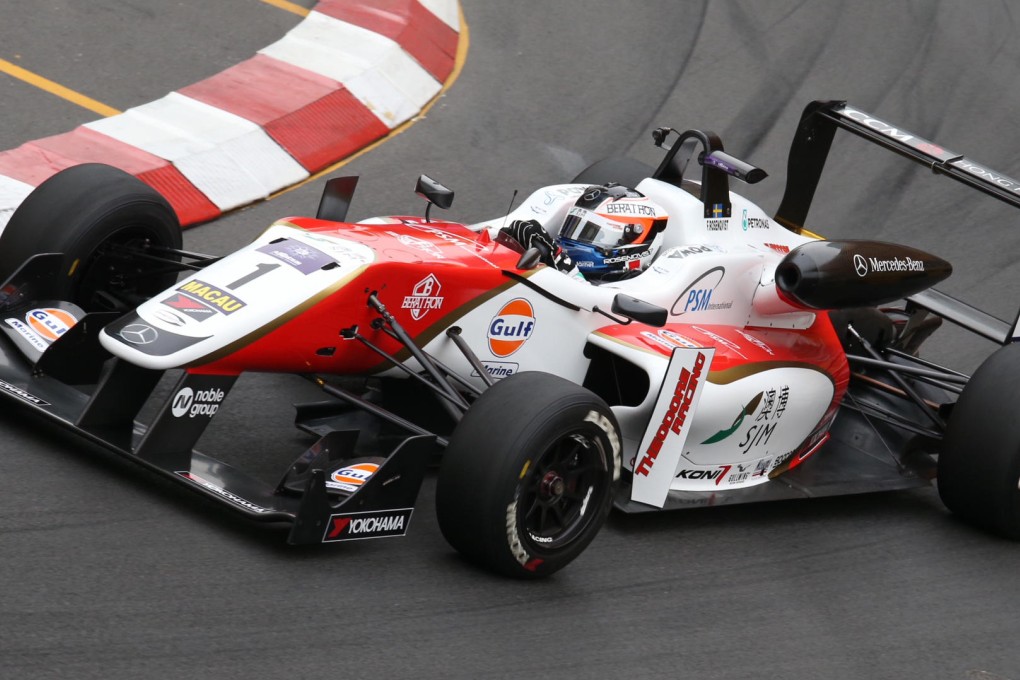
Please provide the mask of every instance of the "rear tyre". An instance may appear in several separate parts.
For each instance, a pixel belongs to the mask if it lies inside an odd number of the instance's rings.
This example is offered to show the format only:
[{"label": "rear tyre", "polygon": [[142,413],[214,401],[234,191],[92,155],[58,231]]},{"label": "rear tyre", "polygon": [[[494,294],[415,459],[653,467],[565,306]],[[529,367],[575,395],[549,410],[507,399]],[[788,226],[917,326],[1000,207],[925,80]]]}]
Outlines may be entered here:
[{"label": "rear tyre", "polygon": [[646,164],[636,160],[624,157],[601,159],[582,171],[574,178],[573,183],[595,185],[604,185],[609,182],[614,182],[632,188],[644,179],[652,176],[654,169]]},{"label": "rear tyre", "polygon": [[1020,539],[1020,421],[1017,417],[1017,405],[1020,401],[1020,345],[1012,344],[999,349],[983,362],[967,384],[952,412],[938,462],[938,490],[943,503],[955,514],[972,524],[1011,539]]},{"label": "rear tyre", "polygon": [[62,253],[61,274],[50,289],[52,297],[74,302],[87,311],[117,311],[159,292],[176,281],[177,271],[166,271],[166,264],[138,258],[137,252],[150,245],[180,249],[182,242],[180,224],[172,207],[156,190],[128,173],[108,165],[91,163],[74,166],[57,173],[38,186],[18,207],[0,236],[0,282],[5,281],[31,256],[41,253]]},{"label": "rear tyre", "polygon": [[437,514],[441,530],[448,543],[473,563],[504,575],[520,578],[545,577],[566,566],[584,550],[601,528],[611,507],[614,485],[620,470],[620,441],[617,422],[605,402],[588,390],[555,375],[527,371],[501,380],[481,395],[457,426],[442,460],[437,487]]}]

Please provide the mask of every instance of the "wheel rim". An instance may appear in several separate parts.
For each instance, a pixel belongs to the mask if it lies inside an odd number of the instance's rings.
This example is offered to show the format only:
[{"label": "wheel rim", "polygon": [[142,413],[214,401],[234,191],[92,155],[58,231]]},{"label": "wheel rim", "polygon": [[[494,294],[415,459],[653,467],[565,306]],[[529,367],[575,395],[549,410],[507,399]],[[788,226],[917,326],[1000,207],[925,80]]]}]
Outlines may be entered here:
[{"label": "wheel rim", "polygon": [[144,250],[151,244],[160,242],[158,236],[145,226],[135,226],[122,229],[110,235],[86,257],[75,265],[79,277],[75,296],[77,303],[87,311],[120,311],[138,304],[167,286],[176,275],[164,273],[166,266],[139,258],[136,253]]},{"label": "wheel rim", "polygon": [[533,551],[540,552],[562,548],[583,534],[586,528],[596,519],[602,497],[610,484],[606,452],[600,441],[585,434],[575,432],[562,437],[553,443],[533,464],[522,484],[518,515],[518,521]]}]

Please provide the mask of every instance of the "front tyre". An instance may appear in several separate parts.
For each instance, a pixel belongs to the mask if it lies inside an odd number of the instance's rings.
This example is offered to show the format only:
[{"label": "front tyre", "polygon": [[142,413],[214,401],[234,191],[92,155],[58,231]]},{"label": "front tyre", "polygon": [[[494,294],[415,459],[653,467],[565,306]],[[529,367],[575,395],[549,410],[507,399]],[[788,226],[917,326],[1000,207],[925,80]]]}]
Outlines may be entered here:
[{"label": "front tyre", "polygon": [[517,579],[545,577],[566,566],[584,550],[601,528],[611,508],[615,481],[619,478],[621,455],[618,425],[607,404],[587,389],[548,373],[525,372],[503,379],[483,393],[459,423],[442,460],[437,487],[437,514],[441,530],[448,543],[474,564]]},{"label": "front tyre", "polygon": [[51,282],[51,297],[76,303],[86,311],[123,311],[176,282],[178,269],[167,265],[179,256],[148,258],[143,256],[150,250],[180,249],[182,242],[181,228],[174,210],[162,195],[139,179],[115,167],[96,163],[89,163],[70,167],[55,174],[34,189],[18,207],[0,236],[0,283],[7,280],[28,258],[40,253],[61,253],[60,275]]},{"label": "front tyre", "polygon": [[1020,422],[1015,414],[1020,400],[1020,345],[1012,344],[999,349],[981,364],[964,389],[952,412],[938,461],[938,491],[943,502],[952,512],[970,523],[1010,539],[1020,539]]}]

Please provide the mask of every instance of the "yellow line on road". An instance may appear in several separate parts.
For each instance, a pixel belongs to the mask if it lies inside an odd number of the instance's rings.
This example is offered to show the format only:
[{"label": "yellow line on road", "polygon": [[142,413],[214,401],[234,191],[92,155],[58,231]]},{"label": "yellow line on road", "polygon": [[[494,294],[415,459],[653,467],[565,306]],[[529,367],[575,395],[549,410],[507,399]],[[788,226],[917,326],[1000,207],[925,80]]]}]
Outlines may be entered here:
[{"label": "yellow line on road", "polygon": [[262,0],[262,2],[303,17],[309,14],[310,10],[294,3],[283,0]]},{"label": "yellow line on road", "polygon": [[31,72],[8,61],[0,59],[0,71],[63,99],[103,116],[112,116],[120,113],[120,111]]}]

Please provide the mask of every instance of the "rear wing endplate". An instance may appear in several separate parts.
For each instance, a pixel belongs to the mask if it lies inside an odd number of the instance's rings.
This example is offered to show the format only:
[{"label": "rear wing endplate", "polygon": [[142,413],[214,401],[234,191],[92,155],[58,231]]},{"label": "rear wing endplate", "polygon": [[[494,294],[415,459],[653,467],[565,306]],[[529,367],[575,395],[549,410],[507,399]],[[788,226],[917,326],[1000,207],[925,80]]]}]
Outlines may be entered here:
[{"label": "rear wing endplate", "polygon": [[787,183],[783,199],[773,219],[798,234],[802,230],[837,128],[848,131],[928,167],[936,174],[945,175],[1016,207],[1020,207],[1020,181],[990,169],[962,155],[946,149],[915,134],[888,123],[843,101],[814,101],[805,108],[792,143],[788,161]]}]

